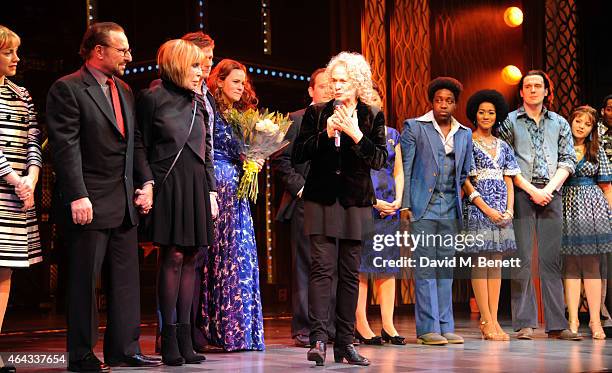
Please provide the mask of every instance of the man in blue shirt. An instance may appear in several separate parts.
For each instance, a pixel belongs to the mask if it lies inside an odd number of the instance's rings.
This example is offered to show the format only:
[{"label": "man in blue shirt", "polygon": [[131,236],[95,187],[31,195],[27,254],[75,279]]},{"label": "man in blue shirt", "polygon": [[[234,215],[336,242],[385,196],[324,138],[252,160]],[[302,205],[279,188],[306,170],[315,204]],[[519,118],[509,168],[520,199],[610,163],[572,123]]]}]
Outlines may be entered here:
[{"label": "man in blue shirt", "polygon": [[[424,237],[433,234],[435,238],[431,244],[421,244],[416,247],[412,258],[416,261],[415,276],[415,315],[418,344],[443,345],[449,343],[463,343],[463,338],[454,333],[454,323],[452,307],[452,290],[453,270],[449,261],[454,257],[455,249],[452,244],[438,242],[438,238],[456,234],[461,226],[462,213],[461,202],[461,188],[469,172],[472,156],[472,138],[470,129],[460,124],[453,116],[462,86],[456,79],[445,77],[438,77],[429,84],[428,94],[433,110],[418,118],[406,120],[400,139],[404,172],[404,190],[401,213],[401,219],[412,221],[411,231]],[[440,266],[430,265],[441,262]]]},{"label": "man in blue shirt", "polygon": [[517,244],[517,256],[520,260],[520,268],[513,269],[511,288],[513,329],[518,332],[517,339],[533,339],[533,329],[537,327],[537,308],[532,275],[531,263],[533,251],[533,234],[537,235],[538,265],[541,282],[547,333],[552,337],[570,340],[580,339],[579,334],[569,331],[565,313],[560,254],[562,222],[562,200],[559,191],[567,177],[574,172],[576,161],[571,130],[567,121],[558,114],[548,110],[545,106],[551,104],[553,97],[552,85],[547,75],[541,70],[532,70],[522,77],[519,83],[519,94],[522,104],[520,108],[510,113],[507,119],[499,128],[499,136],[514,148],[521,172],[515,179],[515,221],[514,225]]}]

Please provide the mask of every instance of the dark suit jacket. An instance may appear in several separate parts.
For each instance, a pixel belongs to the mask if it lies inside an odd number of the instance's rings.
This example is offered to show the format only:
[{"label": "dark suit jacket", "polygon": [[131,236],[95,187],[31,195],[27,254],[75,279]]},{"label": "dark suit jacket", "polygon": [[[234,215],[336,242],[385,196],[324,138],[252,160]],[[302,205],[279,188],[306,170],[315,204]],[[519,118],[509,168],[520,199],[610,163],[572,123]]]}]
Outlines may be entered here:
[{"label": "dark suit jacket", "polygon": [[139,187],[145,181],[153,179],[136,125],[133,94],[126,83],[115,77],[123,114],[126,137],[120,134],[112,108],[98,83],[84,65],[80,70],[59,79],[50,88],[47,99],[47,116],[50,144],[52,148],[59,195],[62,206],[60,211],[70,220],[70,202],[88,196],[93,206],[93,221],[84,229],[102,229],[118,227],[123,223],[126,212],[129,216],[127,220],[134,226],[138,221],[138,214],[132,202],[135,184]]},{"label": "dark suit jacket", "polygon": [[[161,84],[154,85],[150,88],[143,90],[139,96],[136,108],[138,121],[149,161],[152,166],[157,162],[176,156],[183,146],[189,146],[205,165],[208,185],[211,191],[216,190],[216,185],[212,157],[212,151],[209,146],[211,135],[207,127],[208,114],[203,102],[198,102],[197,109],[199,113],[195,119],[190,137],[189,132],[189,126],[193,117],[194,96],[193,92],[177,86],[170,82],[164,80]],[[155,180],[159,188],[165,174],[155,174]]]},{"label": "dark suit jacket", "polygon": [[297,194],[304,185],[306,176],[310,166],[310,162],[296,164],[292,158],[294,143],[300,130],[302,119],[306,109],[303,109],[298,111],[290,113],[289,117],[293,122],[285,135],[285,139],[290,141],[289,145],[277,156],[271,160],[272,167],[280,179],[284,189],[279,209],[276,218],[277,221],[288,221],[292,218],[295,206],[298,199]]},{"label": "dark suit jacket", "polygon": [[370,174],[371,169],[380,169],[384,164],[387,158],[384,114],[359,101],[356,106],[359,127],[363,134],[362,139],[356,145],[345,133],[341,135],[341,145],[339,151],[334,147],[334,138],[329,138],[326,131],[327,119],[334,113],[333,100],[328,102],[310,106],[305,112],[298,137],[294,145],[293,155],[296,163],[301,163],[311,160],[310,169],[307,176],[303,196],[304,200],[312,201],[325,205],[332,205],[338,200],[343,207],[359,206],[358,207],[372,206],[375,201],[375,197]]}]

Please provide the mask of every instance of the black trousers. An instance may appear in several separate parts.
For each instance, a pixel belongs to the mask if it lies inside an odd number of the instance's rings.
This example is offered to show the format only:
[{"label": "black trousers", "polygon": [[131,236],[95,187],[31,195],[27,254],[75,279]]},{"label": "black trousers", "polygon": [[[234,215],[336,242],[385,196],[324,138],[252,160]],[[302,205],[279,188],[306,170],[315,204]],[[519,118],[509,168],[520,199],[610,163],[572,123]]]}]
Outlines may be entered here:
[{"label": "black trousers", "polygon": [[79,361],[88,353],[93,352],[98,339],[98,312],[95,294],[97,280],[103,269],[107,298],[107,324],[104,340],[104,361],[120,361],[124,358],[140,352],[139,342],[140,330],[140,305],[139,268],[137,238],[137,228],[124,226],[110,229],[88,230],[73,226],[68,228],[67,235],[69,250],[69,277],[67,322],[68,326],[67,343],[70,361]]},{"label": "black trousers", "polygon": [[335,312],[336,319],[335,323],[336,329],[335,343],[340,346],[347,345],[353,343],[355,316],[358,297],[359,275],[362,242],[358,240],[339,239],[321,235],[310,235],[311,249],[311,268],[309,280],[309,290],[308,294],[309,306],[310,333],[309,337],[311,344],[320,341],[327,342],[328,338],[327,326],[332,290],[332,284],[337,271],[336,303]]},{"label": "black trousers", "polygon": [[[291,334],[293,339],[298,335],[310,336],[310,323],[308,313],[308,291],[311,261],[310,238],[305,234],[304,227],[304,203],[301,198],[296,202],[290,225],[291,233],[292,275],[292,315]],[[335,338],[335,314],[336,296],[337,276],[335,272],[332,281],[330,298],[329,303],[329,312],[327,326],[327,333],[329,338]],[[334,255],[337,255],[337,249]]]}]

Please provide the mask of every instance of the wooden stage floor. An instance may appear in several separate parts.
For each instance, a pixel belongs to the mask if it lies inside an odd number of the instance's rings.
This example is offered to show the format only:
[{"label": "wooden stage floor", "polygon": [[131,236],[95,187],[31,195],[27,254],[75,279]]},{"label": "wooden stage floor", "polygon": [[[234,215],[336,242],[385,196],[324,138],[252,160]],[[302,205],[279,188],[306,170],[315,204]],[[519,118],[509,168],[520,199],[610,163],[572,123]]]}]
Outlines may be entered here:
[{"label": "wooden stage floor", "polygon": [[[536,330],[536,338],[532,342],[513,339],[509,342],[493,342],[481,340],[478,328],[477,315],[471,314],[456,315],[457,332],[465,338],[465,345],[431,346],[416,345],[413,315],[396,314],[396,326],[402,335],[407,337],[409,343],[405,346],[360,346],[358,351],[372,360],[372,365],[366,368],[334,363],[330,344],[325,367],[316,367],[306,360],[306,349],[294,347],[290,335],[290,317],[265,319],[266,352],[240,352],[226,353],[212,352],[207,354],[207,361],[199,365],[186,365],[182,367],[162,367],[154,369],[112,368],[117,372],[259,372],[283,373],[312,372],[327,370],[343,372],[507,372],[612,372],[612,341],[593,341],[586,326],[581,329],[586,338],[582,341],[574,342],[548,339],[542,329]],[[34,351],[65,352],[65,334],[62,330],[50,333],[8,333],[0,336],[0,351]],[[145,324],[142,329],[141,345],[144,354],[153,354],[155,326]],[[24,368],[17,372],[63,372],[62,368],[40,368],[36,369]],[[370,317],[373,330],[380,331],[379,316],[372,313]],[[97,356],[102,357],[102,340],[96,347]],[[510,333],[509,321],[501,323]]]}]

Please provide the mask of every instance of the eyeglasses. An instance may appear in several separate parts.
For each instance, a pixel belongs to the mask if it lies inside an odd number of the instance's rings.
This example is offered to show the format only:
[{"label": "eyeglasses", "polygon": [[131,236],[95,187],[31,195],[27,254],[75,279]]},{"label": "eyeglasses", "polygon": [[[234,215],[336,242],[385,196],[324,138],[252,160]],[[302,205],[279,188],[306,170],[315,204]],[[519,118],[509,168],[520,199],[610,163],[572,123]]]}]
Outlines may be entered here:
[{"label": "eyeglasses", "polygon": [[130,48],[121,49],[105,44],[100,44],[103,46],[108,47],[114,49],[123,54],[124,58],[125,57],[129,54],[130,56],[132,53],[132,49]]}]

